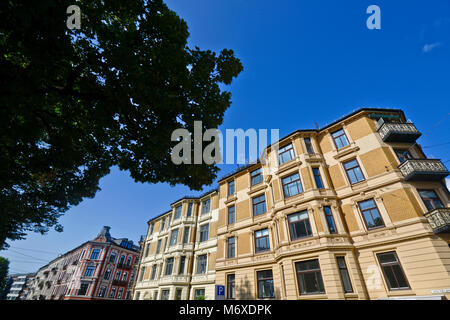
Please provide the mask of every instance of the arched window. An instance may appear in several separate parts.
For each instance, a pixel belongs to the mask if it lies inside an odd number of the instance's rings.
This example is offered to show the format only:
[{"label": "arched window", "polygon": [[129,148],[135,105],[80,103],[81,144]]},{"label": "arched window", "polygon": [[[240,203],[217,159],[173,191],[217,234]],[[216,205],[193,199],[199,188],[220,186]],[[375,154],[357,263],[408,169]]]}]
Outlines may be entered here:
[{"label": "arched window", "polygon": [[127,260],[126,265],[129,266],[130,266],[131,262],[131,258],[132,260],[131,256],[127,258]]}]

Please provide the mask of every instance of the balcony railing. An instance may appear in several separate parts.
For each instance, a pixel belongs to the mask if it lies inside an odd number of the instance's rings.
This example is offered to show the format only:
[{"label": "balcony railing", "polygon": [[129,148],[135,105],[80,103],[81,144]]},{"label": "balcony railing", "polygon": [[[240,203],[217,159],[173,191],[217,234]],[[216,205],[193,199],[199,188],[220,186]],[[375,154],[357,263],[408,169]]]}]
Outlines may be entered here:
[{"label": "balcony railing", "polygon": [[378,123],[378,128],[377,130],[381,137],[384,142],[413,142],[417,140],[421,135],[421,134],[412,123],[406,123],[384,122],[382,121]]},{"label": "balcony railing", "polygon": [[129,282],[125,281],[114,279],[112,282],[113,285],[122,286],[126,286],[129,284],[127,283]]},{"label": "balcony railing", "polygon": [[428,220],[430,224],[430,225],[435,233],[450,233],[450,208],[438,208],[436,209],[431,211],[425,214],[425,216]]},{"label": "balcony railing", "polygon": [[409,159],[404,162],[398,166],[406,181],[431,181],[440,180],[444,178],[450,174],[450,173],[439,159]]},{"label": "balcony railing", "polygon": [[118,263],[117,267],[123,269],[128,270],[132,269],[132,265],[131,264],[129,265],[122,263]]}]

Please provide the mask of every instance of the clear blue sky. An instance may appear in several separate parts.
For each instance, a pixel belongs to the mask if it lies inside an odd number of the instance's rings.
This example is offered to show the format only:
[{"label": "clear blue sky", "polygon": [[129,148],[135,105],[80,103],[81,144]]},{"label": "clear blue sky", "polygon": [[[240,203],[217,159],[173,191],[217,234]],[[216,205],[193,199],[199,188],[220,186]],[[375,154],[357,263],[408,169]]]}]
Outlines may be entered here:
[{"label": "clear blue sky", "polygon": [[[167,5],[187,21],[190,33],[189,45],[216,51],[230,47],[243,62],[244,70],[228,89],[232,92],[232,105],[226,112],[222,129],[231,128],[280,128],[280,137],[300,128],[314,128],[316,123],[321,127],[360,107],[387,107],[402,108],[423,134],[419,141],[423,147],[428,157],[450,161],[450,117],[444,118],[450,111],[450,1],[417,1],[312,0],[270,1],[236,0],[217,1],[204,0],[166,0]],[[170,203],[186,194],[197,194],[182,186],[171,187],[164,184],[151,185],[134,183],[127,173],[114,170],[101,180],[101,190],[94,199],[89,199],[69,210],[60,221],[64,227],[63,234],[52,231],[46,235],[30,234],[26,240],[13,242],[10,250],[0,253],[11,260],[10,270],[15,273],[35,271],[58,253],[62,253],[95,236],[104,224],[110,226],[113,237],[128,237],[136,242],[147,229],[146,221],[168,209]],[[376,3],[381,9],[381,30],[367,30],[366,25],[366,7]],[[229,172],[235,166],[223,165],[223,173]]]}]

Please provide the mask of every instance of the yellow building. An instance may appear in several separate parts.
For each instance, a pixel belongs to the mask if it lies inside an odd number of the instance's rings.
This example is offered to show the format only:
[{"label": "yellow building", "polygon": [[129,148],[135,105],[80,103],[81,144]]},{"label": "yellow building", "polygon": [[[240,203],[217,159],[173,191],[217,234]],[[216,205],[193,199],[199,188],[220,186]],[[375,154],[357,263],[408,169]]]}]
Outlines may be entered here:
[{"label": "yellow building", "polygon": [[[416,140],[421,134],[412,123],[408,123],[403,112],[397,109],[380,109],[362,108],[320,129],[298,130],[279,140],[278,148],[273,144],[267,148],[265,160],[241,168],[219,181],[218,193],[211,194],[213,210],[217,208],[217,223],[210,223],[210,239],[204,249],[196,234],[195,245],[177,251],[176,257],[185,254],[194,265],[187,269],[193,276],[185,282],[170,282],[171,292],[183,287],[182,299],[193,298],[192,288],[202,288],[192,272],[200,250],[208,250],[208,275],[201,278],[206,280],[204,288],[213,288],[212,279],[219,285],[226,285],[227,299],[377,299],[396,298],[442,299],[450,297],[450,194],[443,180],[449,173],[440,160],[427,159]],[[172,205],[172,211],[150,221],[145,245],[150,247],[150,254],[141,263],[142,280],[139,275],[135,296],[144,299],[150,298],[154,292],[163,290],[163,279],[150,281],[148,272],[143,269],[161,265],[169,253],[155,255],[154,249],[157,239],[164,238],[168,231],[151,234],[151,229],[159,230],[160,220],[174,214],[175,206],[183,202],[183,214],[188,199],[182,199]],[[198,229],[203,220],[196,212],[191,226]],[[216,216],[212,213],[212,222]]]},{"label": "yellow building", "polygon": [[183,198],[171,204],[171,210],[149,221],[147,235],[142,243],[143,253],[139,267],[139,272],[134,291],[134,300],[141,300],[156,299],[161,300],[214,299],[215,277],[215,263],[217,246],[218,196],[217,191],[213,190],[197,198]]}]

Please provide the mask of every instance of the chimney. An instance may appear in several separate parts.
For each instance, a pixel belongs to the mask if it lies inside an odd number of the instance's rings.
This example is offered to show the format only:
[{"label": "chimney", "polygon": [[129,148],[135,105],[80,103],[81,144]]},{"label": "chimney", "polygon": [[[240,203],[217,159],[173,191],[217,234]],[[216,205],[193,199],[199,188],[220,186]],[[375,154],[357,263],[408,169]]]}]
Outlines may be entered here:
[{"label": "chimney", "polygon": [[100,232],[97,237],[103,237],[110,240],[111,236],[109,232],[110,228],[109,226],[104,226],[102,230]]}]

